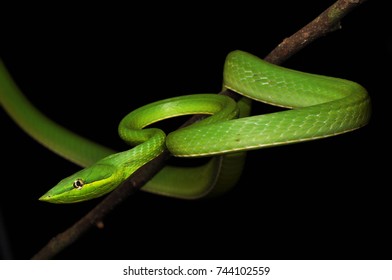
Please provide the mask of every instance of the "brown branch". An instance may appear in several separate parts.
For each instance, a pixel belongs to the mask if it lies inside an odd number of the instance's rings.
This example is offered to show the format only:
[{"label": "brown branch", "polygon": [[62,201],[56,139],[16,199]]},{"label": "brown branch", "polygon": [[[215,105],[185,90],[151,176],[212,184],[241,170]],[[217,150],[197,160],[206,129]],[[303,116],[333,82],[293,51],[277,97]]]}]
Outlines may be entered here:
[{"label": "brown branch", "polygon": [[[158,157],[141,168],[131,176],[88,213],[77,222],[65,231],[50,240],[32,259],[48,259],[53,257],[75,241],[92,226],[98,224],[114,207],[118,205],[128,197],[136,192],[165,165],[165,163],[170,156],[169,152],[165,151],[162,155]],[[337,1],[311,22],[290,37],[285,39],[264,59],[272,63],[280,64],[309,44],[318,38],[327,34],[340,28],[340,20],[354,8],[367,0],[341,0]],[[219,94],[228,95],[237,99],[239,96],[227,89]],[[187,121],[183,126],[191,124],[198,120],[201,116],[194,116]]]},{"label": "brown branch", "polygon": [[329,33],[337,30],[341,28],[341,24],[340,22],[343,17],[366,0],[341,0],[337,1],[312,21],[291,36],[285,39],[273,50],[264,58],[265,60],[275,64],[280,64],[285,61],[293,55],[303,49],[303,48],[317,39],[324,36]]}]

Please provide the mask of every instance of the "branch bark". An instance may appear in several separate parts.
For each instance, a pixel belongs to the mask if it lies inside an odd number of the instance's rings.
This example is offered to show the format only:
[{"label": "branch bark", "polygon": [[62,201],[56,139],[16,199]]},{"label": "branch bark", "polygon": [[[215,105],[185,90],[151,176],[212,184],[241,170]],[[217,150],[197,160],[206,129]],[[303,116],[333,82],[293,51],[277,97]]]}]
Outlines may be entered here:
[{"label": "branch bark", "polygon": [[275,64],[280,64],[289,58],[317,39],[324,36],[329,33],[337,30],[341,28],[341,19],[355,8],[368,0],[340,0],[342,1],[337,1],[317,17],[308,24],[291,36],[285,39],[273,50],[264,58],[265,60]]},{"label": "branch bark", "polygon": [[[164,153],[141,168],[132,175],[116,189],[111,193],[88,213],[73,225],[63,232],[54,237],[39,251],[31,259],[50,259],[74,242],[83,234],[94,225],[98,225],[108,213],[128,197],[136,192],[151,178],[160,170],[164,167],[165,163],[170,156],[170,152],[166,151]],[[263,59],[275,64],[280,64],[312,42],[321,37],[340,28],[340,20],[356,7],[367,0],[338,0],[312,21],[291,36],[285,39]],[[182,125],[182,127],[193,123],[201,117],[195,115]],[[225,90],[219,94],[229,95],[237,100],[238,95],[228,90]]]}]

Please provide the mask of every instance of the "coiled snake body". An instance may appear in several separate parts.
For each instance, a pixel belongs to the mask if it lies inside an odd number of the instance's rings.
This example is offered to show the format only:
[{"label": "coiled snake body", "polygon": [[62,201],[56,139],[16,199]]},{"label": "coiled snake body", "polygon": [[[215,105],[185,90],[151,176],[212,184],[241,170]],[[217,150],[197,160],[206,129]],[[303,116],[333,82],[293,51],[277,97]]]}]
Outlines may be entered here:
[{"label": "coiled snake body", "polygon": [[[242,152],[249,150],[310,140],[341,134],[364,126],[370,119],[370,100],[365,89],[357,83],[342,79],[300,72],[270,64],[246,52],[234,51],[227,56],[224,68],[224,86],[250,99],[292,109],[264,115],[241,117],[247,114],[246,102],[238,104],[226,96],[214,94],[200,94],[177,97],[155,102],[137,109],[126,116],[119,125],[119,135],[134,148],[118,153],[76,135],[48,119],[35,109],[18,90],[4,68],[0,66],[0,101],[4,108],[19,125],[37,140],[64,157],[86,168],[64,179],[40,198],[39,200],[56,203],[71,203],[90,199],[101,196],[111,191],[136,170],[160,154],[166,147],[174,156],[185,157],[195,157],[220,155],[224,157],[214,158],[206,165],[191,169],[166,167],[141,189],[154,193],[182,198],[197,198],[212,192],[223,192],[234,184],[240,173],[243,160]],[[208,114],[212,116],[190,126],[170,133],[167,137],[163,131],[155,128],[143,128],[157,121],[176,116],[190,114]]]}]

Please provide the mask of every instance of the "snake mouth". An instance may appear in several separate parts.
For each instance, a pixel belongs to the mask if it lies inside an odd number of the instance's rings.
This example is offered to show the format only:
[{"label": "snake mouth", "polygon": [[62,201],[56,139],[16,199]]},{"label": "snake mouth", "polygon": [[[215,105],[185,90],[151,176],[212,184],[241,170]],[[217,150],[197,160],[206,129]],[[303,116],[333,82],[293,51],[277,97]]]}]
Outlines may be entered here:
[{"label": "snake mouth", "polygon": [[72,196],[73,198],[74,199],[70,200],[70,196],[65,196],[61,194],[52,194],[51,191],[49,191],[46,193],[38,199],[40,201],[52,203],[57,204],[64,204],[75,203],[85,201],[91,199],[91,197],[86,198],[85,196]]},{"label": "snake mouth", "polygon": [[62,197],[59,195],[51,194],[51,192],[49,191],[46,193],[37,200],[45,202],[60,204],[61,203],[67,203],[62,199],[58,197]]},{"label": "snake mouth", "polygon": [[40,201],[49,202],[51,199],[51,195],[47,192],[38,199]]}]

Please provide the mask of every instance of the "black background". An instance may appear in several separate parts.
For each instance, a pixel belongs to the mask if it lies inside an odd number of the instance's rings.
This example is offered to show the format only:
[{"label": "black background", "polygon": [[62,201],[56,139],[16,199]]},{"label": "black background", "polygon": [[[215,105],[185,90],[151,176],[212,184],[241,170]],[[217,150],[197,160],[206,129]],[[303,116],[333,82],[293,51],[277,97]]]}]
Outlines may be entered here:
[{"label": "black background", "polygon": [[[352,133],[317,141],[249,152],[247,164],[241,180],[233,191],[215,200],[183,201],[139,192],[106,217],[104,230],[93,229],[55,258],[62,259],[337,259],[368,259],[391,258],[385,253],[391,249],[390,228],[389,137],[385,134],[389,126],[388,105],[390,89],[387,85],[390,72],[391,36],[387,32],[379,1],[369,1],[342,20],[342,29],[316,41],[286,62],[284,66],[304,71],[345,78],[359,82],[368,89],[373,103],[373,116],[369,125]],[[9,13],[15,13],[8,26],[3,26],[0,55],[24,93],[41,110],[55,121],[87,137],[118,150],[127,148],[117,136],[117,124],[126,113],[144,104],[168,97],[194,93],[219,92],[221,88],[223,61],[230,51],[240,49],[263,57],[285,38],[313,19],[335,1],[270,1],[259,7],[246,2],[216,6],[212,3],[188,2],[171,6],[167,3],[130,6],[48,7],[47,11],[23,21],[22,7]],[[28,259],[55,235],[70,226],[94,206],[99,200],[70,205],[56,205],[40,202],[36,199],[59,181],[80,168],[40,146],[16,126],[4,112],[0,111],[2,167],[0,205],[13,257],[17,259]],[[262,114],[263,106],[255,105],[254,114]]]}]

